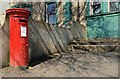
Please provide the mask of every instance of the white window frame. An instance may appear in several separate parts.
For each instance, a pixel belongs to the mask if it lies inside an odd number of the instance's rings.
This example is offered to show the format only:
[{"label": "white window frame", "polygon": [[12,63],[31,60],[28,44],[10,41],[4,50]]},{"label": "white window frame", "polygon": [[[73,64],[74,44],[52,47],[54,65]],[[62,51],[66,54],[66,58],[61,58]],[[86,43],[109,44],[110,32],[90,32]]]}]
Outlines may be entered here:
[{"label": "white window frame", "polygon": [[[90,15],[94,15],[92,6],[94,1],[96,0],[90,0]],[[102,4],[102,3],[101,2],[101,4]]]},{"label": "white window frame", "polygon": [[[108,3],[108,12],[117,12],[117,11],[110,11],[110,0],[108,0],[109,1],[109,3]],[[120,10],[118,10],[119,12]],[[119,7],[119,6],[118,7]],[[119,8],[120,9],[120,8]]]}]

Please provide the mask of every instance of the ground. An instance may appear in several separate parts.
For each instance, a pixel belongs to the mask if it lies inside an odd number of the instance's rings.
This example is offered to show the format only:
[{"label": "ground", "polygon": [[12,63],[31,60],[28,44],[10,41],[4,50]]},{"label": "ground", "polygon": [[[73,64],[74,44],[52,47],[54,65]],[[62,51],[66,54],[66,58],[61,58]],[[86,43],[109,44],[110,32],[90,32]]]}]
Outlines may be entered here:
[{"label": "ground", "polygon": [[56,58],[41,58],[36,61],[33,60],[31,64],[30,65],[27,70],[21,70],[15,69],[11,67],[6,67],[2,69],[1,68],[2,74],[2,76],[7,77],[118,77],[118,55],[114,52],[108,52],[100,53],[102,52],[96,53],[88,52],[80,50],[76,50],[78,51],[70,52],[66,53],[59,58],[57,55]]}]

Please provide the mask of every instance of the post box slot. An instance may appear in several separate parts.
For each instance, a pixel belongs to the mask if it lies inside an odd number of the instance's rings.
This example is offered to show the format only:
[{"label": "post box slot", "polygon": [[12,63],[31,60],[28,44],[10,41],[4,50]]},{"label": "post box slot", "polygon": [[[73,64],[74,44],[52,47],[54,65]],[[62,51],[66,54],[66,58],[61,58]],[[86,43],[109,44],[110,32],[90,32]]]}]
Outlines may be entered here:
[{"label": "post box slot", "polygon": [[27,20],[19,20],[19,22],[23,22],[27,23]]}]

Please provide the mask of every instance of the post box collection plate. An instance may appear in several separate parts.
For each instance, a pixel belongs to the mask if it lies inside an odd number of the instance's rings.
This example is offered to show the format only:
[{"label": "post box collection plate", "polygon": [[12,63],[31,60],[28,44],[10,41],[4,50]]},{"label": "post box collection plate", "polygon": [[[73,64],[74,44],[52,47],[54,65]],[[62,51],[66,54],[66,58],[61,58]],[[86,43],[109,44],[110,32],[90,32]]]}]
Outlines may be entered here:
[{"label": "post box collection plate", "polygon": [[21,37],[27,37],[27,30],[26,26],[21,26]]}]

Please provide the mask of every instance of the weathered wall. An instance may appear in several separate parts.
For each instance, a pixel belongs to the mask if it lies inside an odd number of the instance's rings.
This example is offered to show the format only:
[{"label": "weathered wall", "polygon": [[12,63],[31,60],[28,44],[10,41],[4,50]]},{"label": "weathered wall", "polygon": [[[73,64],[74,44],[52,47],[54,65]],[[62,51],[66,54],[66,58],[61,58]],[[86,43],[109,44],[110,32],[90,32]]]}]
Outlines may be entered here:
[{"label": "weathered wall", "polygon": [[46,19],[44,18],[45,14],[45,6],[44,8],[45,4],[44,2],[33,2],[28,4],[32,4],[32,10],[31,8],[32,17],[34,20],[39,21]]},{"label": "weathered wall", "polygon": [[83,36],[82,33],[80,26],[79,28],[80,24],[78,23],[72,23],[71,28],[72,29],[68,29],[57,27],[58,26],[49,25],[43,21],[36,21],[31,18],[30,17],[29,24],[29,44],[31,51],[31,53],[34,59],[35,58],[41,56],[43,54],[53,54],[60,53],[67,50],[67,45],[74,39],[79,39],[84,38],[84,34]]},{"label": "weathered wall", "polygon": [[4,24],[3,25],[0,30],[1,32],[0,34],[1,36],[0,40],[1,38],[2,42],[1,41],[2,48],[2,52],[0,52],[2,55],[1,54],[2,58],[2,61],[1,59],[2,63],[3,66],[8,64],[9,60],[9,30],[8,17],[4,18],[6,19]]},{"label": "weathered wall", "polygon": [[[0,69],[2,66],[2,38],[1,40],[2,36],[2,31],[0,27]],[[0,26],[1,28],[1,24]]]},{"label": "weathered wall", "polygon": [[[96,38],[118,38],[118,27],[120,26],[119,23],[120,11],[118,10],[119,11],[114,10],[116,11],[110,11],[110,7],[112,7],[112,9],[116,9],[118,7],[116,5],[116,8],[114,6],[110,6],[109,3],[110,2],[106,2],[102,1],[101,4],[100,8],[101,12],[102,13],[94,14],[93,15],[91,4],[92,6],[92,2],[89,2],[86,10],[87,12],[86,11],[87,15],[87,37],[91,39]],[[87,0],[90,1],[92,0]]]},{"label": "weathered wall", "polygon": [[0,13],[0,68],[2,64],[2,66],[8,65],[9,59],[9,28],[8,21],[8,17],[5,13],[5,10],[9,8],[10,6],[11,5],[7,2],[0,2],[0,8],[1,6]]},{"label": "weathered wall", "polygon": [[[86,14],[86,5],[85,1],[87,0],[81,0],[83,1],[79,0],[80,2],[75,2],[75,0],[71,0],[73,1],[72,4],[72,10],[73,14],[72,12],[73,20],[76,21],[77,21],[78,18],[80,24],[86,27],[86,22],[85,18]],[[78,6],[79,3],[79,7]],[[77,9],[79,8],[79,10]],[[78,1],[78,0],[77,0],[77,1]]]},{"label": "weathered wall", "polygon": [[[68,21],[67,28],[65,25],[64,27],[64,22],[65,18],[64,13],[65,13],[64,8],[65,2],[62,2],[58,3],[57,8],[57,21],[58,27],[60,27],[64,28],[63,31],[64,33],[68,33],[68,35],[66,36],[64,36],[70,39],[65,39],[68,41],[76,38],[79,39],[77,38],[82,39],[80,38],[84,39],[88,39],[87,38],[86,34],[87,36],[86,23],[85,17],[86,13],[86,5],[85,0],[83,0],[79,2],[74,0],[73,2],[72,0],[72,8],[71,6],[72,14],[72,19],[69,23]],[[74,24],[72,27],[72,23],[74,22],[78,24],[77,26],[79,27],[76,27]],[[75,32],[74,28],[79,28],[78,29],[78,34],[76,33]],[[70,38],[68,37],[67,36],[70,35]],[[71,28],[70,30],[68,29]],[[83,35],[78,35],[81,34]]]},{"label": "weathered wall", "polygon": [[[86,14],[86,5],[85,0],[83,0],[79,2],[75,0],[73,0],[72,3],[72,8],[71,6],[72,12],[72,21],[75,21],[76,22],[78,18],[80,24],[84,26],[86,26],[85,16]],[[59,4],[58,2],[57,9],[57,16],[58,20],[57,18],[58,26],[62,26],[63,24],[63,20],[65,19],[64,15],[64,11],[63,7],[65,4],[65,2],[60,2]],[[78,7],[78,5],[79,5],[79,6]],[[79,8],[79,9],[78,10],[78,8]]]},{"label": "weathered wall", "polygon": [[[50,56],[54,54],[61,54],[59,53],[63,52],[67,50],[67,45],[74,39],[86,39],[86,36],[84,32],[86,31],[84,31],[85,27],[83,23],[83,25],[78,22],[72,21],[70,25],[69,24],[70,28],[63,28],[56,26],[50,25],[44,22],[44,16],[43,18],[44,14],[44,3],[33,3],[32,2],[33,6],[31,11],[32,15],[29,19],[29,52],[30,58],[35,58],[40,57],[44,55],[50,55]],[[2,53],[3,57],[2,55],[3,60],[2,58],[2,64],[5,65],[7,64],[4,64],[9,62],[9,26],[8,21],[9,23],[8,16],[6,16],[4,24],[1,26],[4,27],[0,30],[2,30],[2,38],[0,39],[4,40],[2,42],[2,51],[3,49]],[[14,5],[17,3],[12,3],[9,5]]]},{"label": "weathered wall", "polygon": [[119,21],[118,19],[120,18],[118,18],[120,15],[120,13],[115,13],[117,14],[112,14],[104,15],[100,16],[102,15],[98,16],[88,17],[87,22],[87,27],[88,31],[87,29],[88,34],[88,38],[118,38],[118,31],[119,23],[118,25]]},{"label": "weathered wall", "polygon": [[1,6],[0,13],[0,23],[2,27],[5,21],[5,17],[6,15],[5,10],[9,8],[10,8],[10,6],[9,2],[0,2],[0,8]]}]

